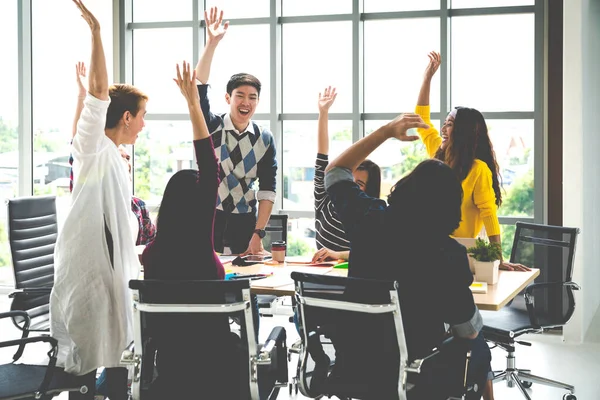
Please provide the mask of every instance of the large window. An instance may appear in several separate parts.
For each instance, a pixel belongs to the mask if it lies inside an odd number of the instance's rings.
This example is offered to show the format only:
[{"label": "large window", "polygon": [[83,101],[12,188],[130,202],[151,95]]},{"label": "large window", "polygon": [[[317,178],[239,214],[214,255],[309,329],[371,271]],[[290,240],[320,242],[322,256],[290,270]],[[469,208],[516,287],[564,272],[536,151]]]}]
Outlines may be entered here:
[{"label": "large window", "polygon": [[[136,192],[158,205],[167,177],[183,165],[174,151],[192,153],[185,133],[187,116],[174,87],[168,88],[174,63],[183,59],[199,59],[204,44],[203,9],[216,4],[223,9],[230,26],[215,55],[211,72],[209,96],[214,112],[227,112],[224,98],[226,82],[233,73],[245,71],[256,75],[264,83],[256,118],[269,126],[275,137],[279,162],[277,211],[287,212],[294,223],[294,238],[313,246],[313,183],[317,133],[317,94],[329,85],[336,87],[339,95],[330,112],[330,159],[400,113],[414,110],[429,51],[441,51],[444,64],[432,82],[430,100],[433,124],[439,129],[449,111],[455,106],[466,106],[478,109],[484,114],[502,178],[504,204],[498,211],[504,226],[509,227],[517,220],[540,221],[543,217],[543,202],[535,203],[536,191],[543,191],[543,154],[538,154],[543,138],[542,62],[536,59],[542,52],[544,44],[533,0],[496,0],[492,1],[452,0],[395,1],[364,0],[361,10],[353,9],[355,2],[264,0],[253,2],[252,8],[243,0],[212,1],[180,0],[176,2],[186,13],[169,10],[172,5],[157,1],[122,0],[133,12],[133,19],[126,22],[122,46],[133,49],[131,56],[122,58],[121,71],[132,71],[133,81],[150,94],[148,126],[136,146]],[[391,186],[428,156],[422,143],[390,141],[370,156],[382,169],[382,198],[387,195]]]},{"label": "large window", "polygon": [[[50,2],[43,0],[32,0],[32,7],[32,68],[33,124],[33,191],[35,195],[52,194],[57,195],[57,210],[61,216],[68,208],[70,201],[69,179],[70,169],[69,159],[75,109],[78,96],[78,89],[76,78],[76,63],[81,60],[89,66],[91,50],[91,38],[88,26],[71,2]],[[112,29],[112,3],[101,0],[88,0],[85,5],[96,14],[102,28],[102,38],[107,61],[110,82],[112,82]],[[55,18],[48,18],[49,15],[64,15],[58,25]],[[83,83],[87,86],[87,78],[82,78]]]},{"label": "large window", "polygon": [[[19,98],[18,84],[19,80],[18,51],[18,33],[17,0],[10,0],[0,2],[0,48],[0,52],[3,56],[3,60],[0,64],[0,86],[5,94],[0,97],[0,195],[2,199],[14,197],[18,190],[18,167],[19,163],[18,142]],[[0,211],[0,285],[5,284],[12,281],[10,266],[11,262],[7,236],[6,207],[2,207]]]}]

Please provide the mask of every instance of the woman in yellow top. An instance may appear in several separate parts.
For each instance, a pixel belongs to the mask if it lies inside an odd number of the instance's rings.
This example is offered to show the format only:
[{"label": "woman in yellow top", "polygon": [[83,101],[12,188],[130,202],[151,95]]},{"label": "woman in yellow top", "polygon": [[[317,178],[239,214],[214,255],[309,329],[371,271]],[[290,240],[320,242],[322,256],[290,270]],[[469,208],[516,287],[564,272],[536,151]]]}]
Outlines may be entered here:
[{"label": "woman in yellow top", "polygon": [[[425,145],[429,156],[445,162],[455,171],[462,183],[463,197],[461,209],[462,217],[460,225],[453,233],[454,237],[476,238],[484,225],[490,241],[501,244],[501,232],[496,209],[503,203],[499,179],[499,169],[483,115],[475,109],[463,107],[457,107],[449,113],[441,130],[441,136],[431,123],[429,101],[431,80],[441,63],[440,53],[432,52],[428,55],[430,60],[426,69],[415,112],[431,127],[427,129],[418,129],[418,133]],[[503,260],[499,268],[509,270],[528,270],[523,265],[511,263]]]}]

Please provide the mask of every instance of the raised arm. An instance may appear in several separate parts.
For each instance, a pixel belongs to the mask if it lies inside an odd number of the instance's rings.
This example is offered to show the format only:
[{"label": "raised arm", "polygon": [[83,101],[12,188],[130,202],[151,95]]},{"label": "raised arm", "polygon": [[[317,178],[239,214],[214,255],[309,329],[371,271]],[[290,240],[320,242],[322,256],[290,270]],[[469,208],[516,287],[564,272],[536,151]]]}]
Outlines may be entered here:
[{"label": "raised arm", "polygon": [[86,70],[85,63],[79,61],[76,65],[76,80],[78,87],[78,92],[77,103],[75,112],[74,117],[72,131],[72,137],[74,137],[77,131],[77,123],[79,119],[84,106],[84,100],[86,96],[87,91],[82,81],[82,77],[85,78],[86,76]]},{"label": "raised arm", "polygon": [[324,90],[323,94],[319,93],[318,110],[319,108],[318,127],[318,153],[321,154],[328,155],[329,149],[328,122],[328,117],[329,109],[334,102],[337,96],[336,89],[329,86]]},{"label": "raised arm", "polygon": [[425,145],[429,156],[433,157],[441,145],[442,140],[438,132],[433,126],[430,120],[430,91],[431,81],[438,69],[441,63],[441,55],[436,52],[431,52],[428,54],[429,62],[425,71],[416,106],[415,113],[419,114],[423,120],[429,127],[425,129],[418,129],[417,131]]},{"label": "raised arm", "polygon": [[102,42],[99,23],[95,16],[88,10],[81,0],[73,0],[81,12],[83,17],[88,24],[90,28],[92,36],[92,52],[89,73],[89,77],[88,90],[91,95],[100,100],[109,100],[108,83],[108,78],[105,55]]},{"label": "raised arm", "polygon": [[400,115],[396,118],[367,136],[355,143],[329,164],[326,171],[336,167],[343,168],[354,171],[358,166],[365,159],[386,140],[393,137],[402,141],[411,141],[418,140],[418,136],[407,136],[407,130],[414,128],[425,128],[428,126],[423,121],[419,115],[406,113]]},{"label": "raised arm", "polygon": [[230,23],[227,20],[222,26],[223,16],[223,11],[219,11],[217,7],[211,7],[210,12],[204,11],[204,17],[206,25],[207,40],[202,54],[195,69],[196,75],[196,79],[203,84],[207,83],[209,78],[212,61],[216,47],[225,34]]},{"label": "raised arm", "polygon": [[425,71],[424,76],[417,103],[417,106],[429,106],[430,102],[430,89],[431,81],[433,77],[437,71],[441,63],[441,54],[433,51],[428,54],[429,59],[429,63]]},{"label": "raised arm", "polygon": [[183,72],[178,64],[176,68],[177,76],[174,80],[187,102],[188,108],[193,129],[193,140],[201,140],[209,137],[208,129],[201,109],[199,96],[195,82],[196,78],[196,71],[191,72],[190,64],[184,61],[182,65]]}]

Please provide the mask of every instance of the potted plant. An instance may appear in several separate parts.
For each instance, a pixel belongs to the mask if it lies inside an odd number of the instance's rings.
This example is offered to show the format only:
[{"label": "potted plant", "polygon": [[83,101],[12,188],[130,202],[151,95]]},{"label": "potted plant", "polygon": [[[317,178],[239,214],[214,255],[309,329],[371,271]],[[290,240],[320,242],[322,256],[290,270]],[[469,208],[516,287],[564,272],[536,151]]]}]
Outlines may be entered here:
[{"label": "potted plant", "polygon": [[467,249],[468,254],[474,258],[475,279],[478,281],[485,282],[492,285],[496,284],[498,280],[499,266],[502,253],[501,247],[499,243],[491,242],[487,242],[479,238],[477,238],[475,246]]}]

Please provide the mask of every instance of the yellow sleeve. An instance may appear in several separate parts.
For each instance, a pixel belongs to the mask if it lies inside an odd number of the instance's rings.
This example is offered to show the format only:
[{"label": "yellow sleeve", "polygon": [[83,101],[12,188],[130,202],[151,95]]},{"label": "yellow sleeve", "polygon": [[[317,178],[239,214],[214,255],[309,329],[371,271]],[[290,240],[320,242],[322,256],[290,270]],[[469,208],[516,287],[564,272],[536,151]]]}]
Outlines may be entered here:
[{"label": "yellow sleeve", "polygon": [[424,143],[429,157],[433,157],[441,145],[442,139],[439,134],[439,133],[432,124],[430,118],[430,105],[423,106],[417,105],[415,109],[415,113],[421,116],[424,122],[431,127],[427,129],[418,128],[417,131],[421,139]]},{"label": "yellow sleeve", "polygon": [[476,175],[475,183],[473,193],[473,199],[474,203],[479,210],[480,216],[482,219],[488,236],[501,235],[500,226],[497,214],[496,196],[492,184],[492,173],[488,166],[482,161],[476,160],[473,166],[474,172]]}]

